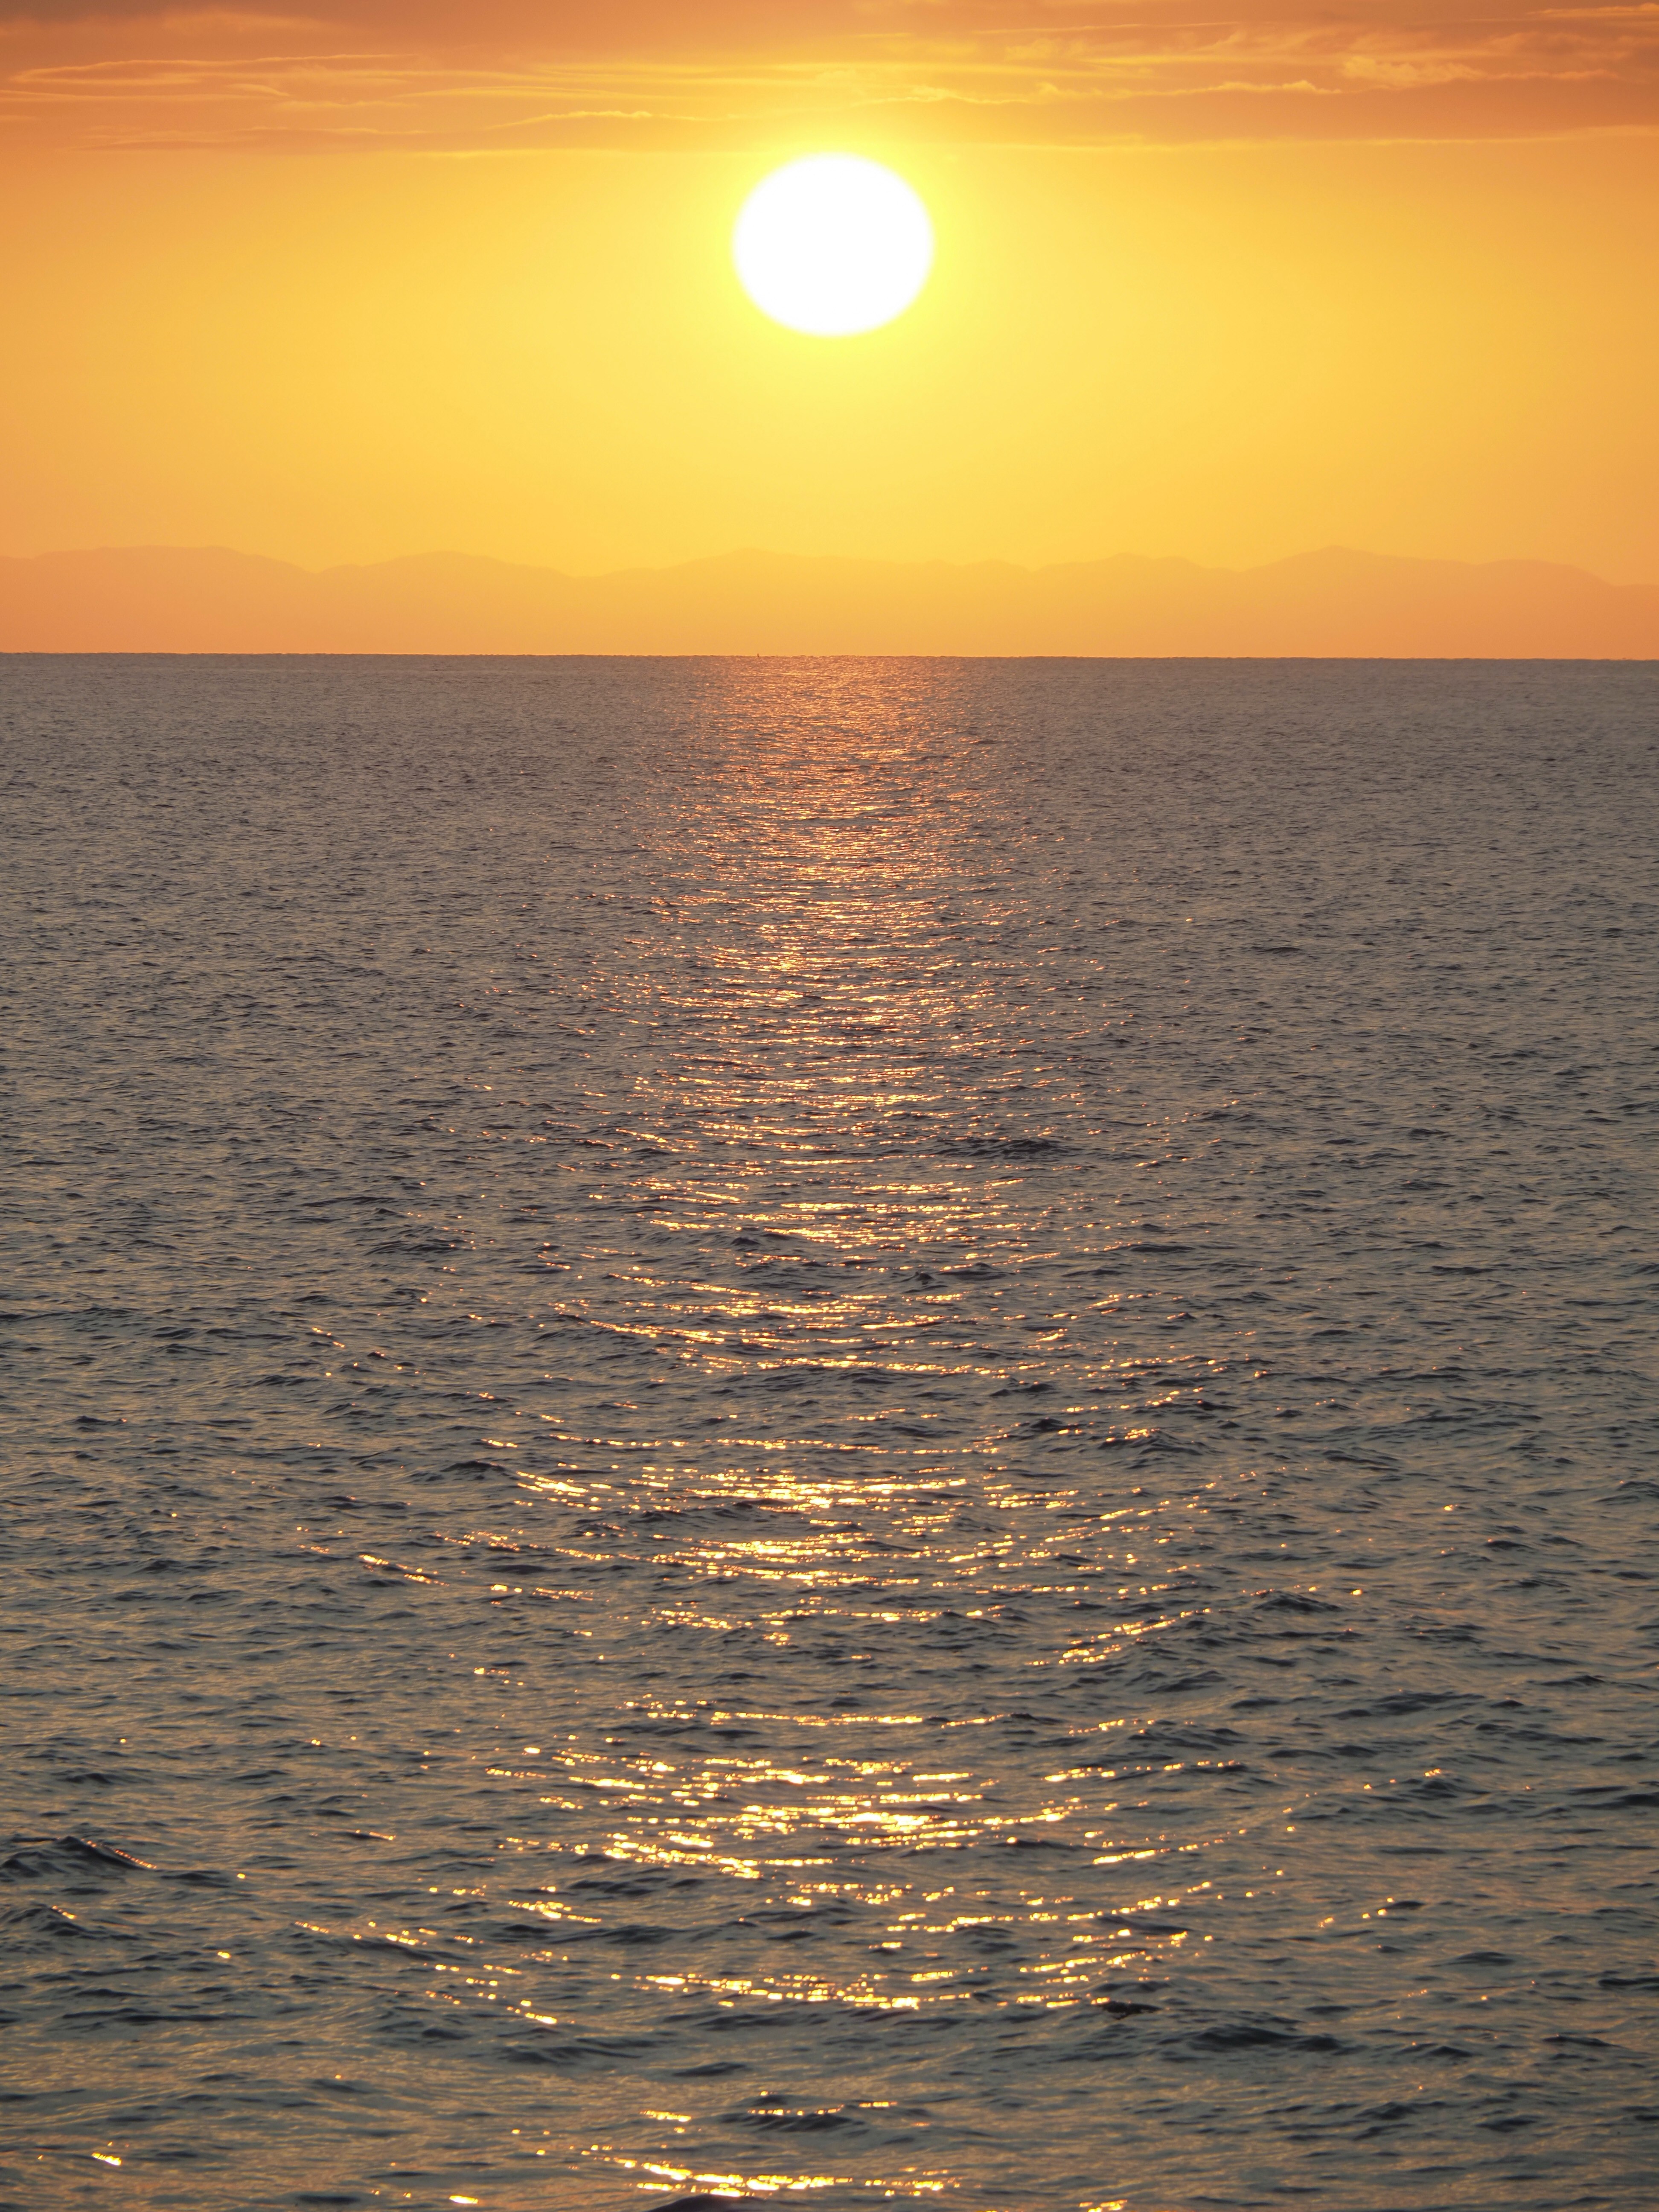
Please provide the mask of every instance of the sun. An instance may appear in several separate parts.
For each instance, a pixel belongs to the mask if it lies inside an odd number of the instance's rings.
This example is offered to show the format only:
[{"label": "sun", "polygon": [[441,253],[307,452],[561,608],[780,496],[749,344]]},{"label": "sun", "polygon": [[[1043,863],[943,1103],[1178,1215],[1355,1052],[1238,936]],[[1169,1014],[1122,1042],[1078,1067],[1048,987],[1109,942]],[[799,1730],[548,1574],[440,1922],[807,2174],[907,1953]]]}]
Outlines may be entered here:
[{"label": "sun", "polygon": [[737,217],[732,252],[740,281],[752,302],[771,319],[797,331],[824,337],[851,336],[879,328],[905,311],[921,293],[933,266],[935,238],[927,210],[910,185],[883,165],[853,155],[818,155],[798,160],[769,175],[752,191]]}]

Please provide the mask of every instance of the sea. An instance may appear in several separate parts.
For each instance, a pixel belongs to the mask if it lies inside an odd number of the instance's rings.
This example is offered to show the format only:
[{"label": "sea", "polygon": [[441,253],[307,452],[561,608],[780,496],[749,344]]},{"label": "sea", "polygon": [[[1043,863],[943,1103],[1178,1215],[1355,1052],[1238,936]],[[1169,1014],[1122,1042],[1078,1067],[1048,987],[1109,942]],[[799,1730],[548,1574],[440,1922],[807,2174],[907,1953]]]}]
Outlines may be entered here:
[{"label": "sea", "polygon": [[374,2205],[580,2212],[744,2203],[976,2212],[1646,2212],[1659,2198],[1655,1642],[1659,1492],[1659,665],[1623,663],[9,657],[0,663],[3,1760],[0,1765],[0,2203],[11,2212]]}]

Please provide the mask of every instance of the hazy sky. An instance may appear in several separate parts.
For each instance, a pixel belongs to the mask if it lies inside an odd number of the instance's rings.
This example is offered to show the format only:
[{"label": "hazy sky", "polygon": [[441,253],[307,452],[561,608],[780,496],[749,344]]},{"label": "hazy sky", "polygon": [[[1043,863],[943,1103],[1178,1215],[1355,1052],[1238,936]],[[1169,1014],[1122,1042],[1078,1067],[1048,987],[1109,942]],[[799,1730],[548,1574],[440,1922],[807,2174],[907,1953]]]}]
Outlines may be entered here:
[{"label": "hazy sky", "polygon": [[[793,550],[1040,561],[1133,550],[1243,563],[1334,540],[1389,551],[1571,559],[1621,580],[1659,580],[1659,6],[1113,6],[1055,0],[330,0],[319,8],[190,10],[0,1],[0,272],[11,334],[0,368],[9,453],[0,495],[0,550],[136,542],[224,543],[316,563],[448,546],[590,569],[763,544]],[[937,274],[915,310],[871,337],[826,343],[774,328],[742,298],[726,257],[731,222],[746,190],[777,161],[827,148],[890,161],[928,200],[940,239]]]}]

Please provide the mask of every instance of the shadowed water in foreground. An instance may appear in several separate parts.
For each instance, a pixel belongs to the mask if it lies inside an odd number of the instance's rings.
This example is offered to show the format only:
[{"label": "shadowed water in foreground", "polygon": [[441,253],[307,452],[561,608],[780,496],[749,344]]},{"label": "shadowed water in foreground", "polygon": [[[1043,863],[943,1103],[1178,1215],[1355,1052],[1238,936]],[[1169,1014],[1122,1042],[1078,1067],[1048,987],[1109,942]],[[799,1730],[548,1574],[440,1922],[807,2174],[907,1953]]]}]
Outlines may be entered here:
[{"label": "shadowed water in foreground", "polygon": [[5,1347],[6,1773],[4,2206],[401,2204],[588,2212],[745,2195],[834,2210],[896,2199],[983,2212],[1637,2209],[1652,2201],[1653,1715],[1656,671],[1635,665],[62,660],[5,665]]}]

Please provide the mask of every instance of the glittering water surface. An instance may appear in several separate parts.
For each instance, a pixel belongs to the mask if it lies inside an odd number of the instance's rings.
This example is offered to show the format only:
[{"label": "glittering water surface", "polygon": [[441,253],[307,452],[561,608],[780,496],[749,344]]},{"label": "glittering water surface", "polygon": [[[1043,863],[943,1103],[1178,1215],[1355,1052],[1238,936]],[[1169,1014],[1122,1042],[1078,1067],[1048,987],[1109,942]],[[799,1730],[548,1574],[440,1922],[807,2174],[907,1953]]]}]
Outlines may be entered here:
[{"label": "glittering water surface", "polygon": [[379,2203],[588,2212],[734,2194],[836,2208],[897,2200],[986,2211],[1636,2207],[1652,2203],[1654,1398],[1656,670],[1602,665],[113,660],[4,665],[7,1455],[4,2204],[228,2208]]}]

